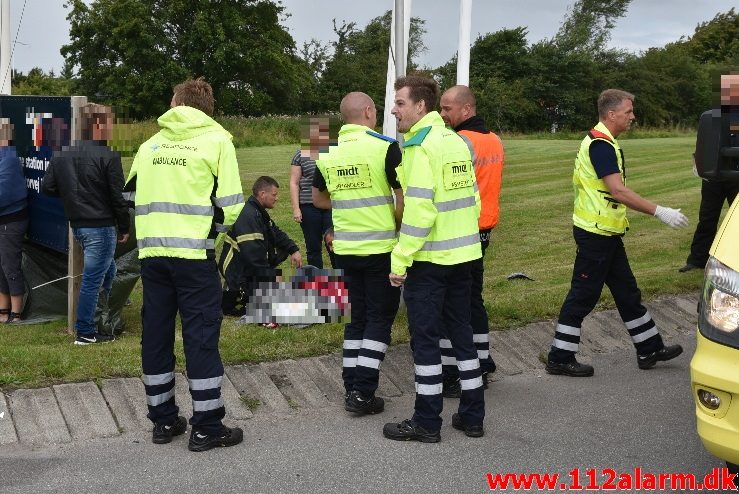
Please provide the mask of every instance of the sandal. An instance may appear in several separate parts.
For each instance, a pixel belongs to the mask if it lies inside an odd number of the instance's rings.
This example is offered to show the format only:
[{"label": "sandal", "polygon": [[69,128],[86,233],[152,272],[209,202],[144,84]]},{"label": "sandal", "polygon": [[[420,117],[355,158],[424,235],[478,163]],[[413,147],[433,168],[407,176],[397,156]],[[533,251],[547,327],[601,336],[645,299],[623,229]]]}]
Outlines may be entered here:
[{"label": "sandal", "polygon": [[11,312],[11,310],[10,308],[6,308],[4,309],[0,309],[0,316],[4,316],[2,315],[8,316],[4,321],[0,321],[1,322],[7,322],[8,319]]},{"label": "sandal", "polygon": [[21,320],[21,313],[19,313],[13,312],[9,310],[8,313],[8,319],[4,322],[7,324],[11,324],[15,322],[17,322]]}]

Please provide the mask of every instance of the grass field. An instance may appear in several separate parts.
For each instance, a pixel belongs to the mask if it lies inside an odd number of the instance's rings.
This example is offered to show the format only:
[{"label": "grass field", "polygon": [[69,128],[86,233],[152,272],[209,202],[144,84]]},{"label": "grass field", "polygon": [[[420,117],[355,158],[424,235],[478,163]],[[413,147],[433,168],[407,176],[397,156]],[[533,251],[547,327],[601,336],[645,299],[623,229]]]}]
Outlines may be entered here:
[{"label": "grass field", "polygon": [[[506,141],[506,162],[501,200],[501,220],[485,260],[486,270],[485,298],[492,330],[504,330],[534,321],[556,317],[568,288],[575,251],[571,233],[572,189],[572,165],[579,142],[571,140],[514,139]],[[682,209],[692,223],[684,230],[672,230],[654,218],[630,211],[631,230],[625,238],[627,253],[645,299],[699,289],[702,279],[702,272],[677,273],[687,255],[696,221],[700,195],[700,183],[691,170],[695,137],[623,139],[621,143],[626,157],[628,186],[659,204]],[[0,325],[0,390],[111,377],[140,375],[140,315],[141,293],[139,284],[132,295],[133,305],[124,309],[127,330],[115,343],[89,347],[74,347],[63,322],[40,325]],[[342,326],[337,324],[317,325],[300,330],[283,327],[275,331],[255,326],[237,326],[232,318],[226,318],[223,325],[220,350],[225,364],[273,360],[321,354],[337,350],[342,346]],[[295,145],[238,149],[244,191],[249,191],[254,180],[261,175],[273,175],[281,184],[281,197],[273,216],[277,223],[303,247],[301,229],[291,218],[288,181],[290,161]],[[405,314],[399,313],[394,326],[393,339],[395,343],[407,341],[408,335]],[[517,280],[507,281],[506,276],[514,272],[524,272],[536,281]],[[599,303],[600,308],[613,307],[613,300],[606,289]],[[180,335],[177,339],[178,370],[185,368]]]}]

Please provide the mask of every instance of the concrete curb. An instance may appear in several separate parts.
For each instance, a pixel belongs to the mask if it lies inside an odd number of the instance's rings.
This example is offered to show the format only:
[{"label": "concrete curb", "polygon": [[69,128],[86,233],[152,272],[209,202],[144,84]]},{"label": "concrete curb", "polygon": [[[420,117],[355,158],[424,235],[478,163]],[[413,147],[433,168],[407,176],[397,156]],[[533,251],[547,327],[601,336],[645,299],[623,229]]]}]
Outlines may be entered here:
[{"label": "concrete curb", "polygon": [[[18,444],[23,447],[38,448],[74,441],[115,436],[132,432],[150,431],[153,425],[147,418],[143,384],[139,378],[104,379],[100,387],[94,382],[63,384],[47,388],[17,390],[8,395],[0,394],[0,445]],[[344,392],[341,376],[342,359],[340,353],[316,357],[227,367],[222,386],[222,394],[227,410],[227,421],[244,421],[256,416],[273,414],[287,416],[307,410],[343,405]],[[540,356],[548,351],[554,331],[555,321],[536,322],[514,330],[491,333],[492,355],[498,367],[493,380],[530,371],[543,372]],[[598,355],[633,348],[617,311],[609,310],[591,314],[583,324],[580,360],[597,365]],[[696,327],[698,293],[659,299],[646,304],[666,341],[685,335],[694,334]],[[390,347],[382,367],[378,396],[395,397],[415,392],[413,364],[408,344]],[[182,415],[189,417],[192,412],[186,377],[177,373],[175,391]]]}]

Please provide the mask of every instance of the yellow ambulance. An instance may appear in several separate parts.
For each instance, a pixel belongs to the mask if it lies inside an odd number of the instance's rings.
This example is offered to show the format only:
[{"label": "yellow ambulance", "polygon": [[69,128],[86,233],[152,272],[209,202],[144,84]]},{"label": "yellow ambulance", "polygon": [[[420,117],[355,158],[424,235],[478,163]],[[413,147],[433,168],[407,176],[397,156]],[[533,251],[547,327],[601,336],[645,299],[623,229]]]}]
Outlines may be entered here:
[{"label": "yellow ambulance", "polygon": [[704,286],[699,305],[697,347],[690,366],[693,397],[696,405],[697,431],[706,449],[711,453],[726,461],[729,468],[733,473],[739,472],[739,200],[735,200],[728,212],[711,248],[709,261],[706,265]]},{"label": "yellow ambulance", "polygon": [[[692,392],[696,407],[697,431],[704,446],[710,453],[726,461],[727,466],[732,473],[739,473],[739,195],[728,211],[711,247],[709,260],[705,268],[705,281],[698,308],[697,348],[690,364]],[[725,116],[720,111],[715,110],[700,116],[695,160],[698,173],[701,177],[732,181],[739,180],[739,150],[736,133],[729,131]]]}]

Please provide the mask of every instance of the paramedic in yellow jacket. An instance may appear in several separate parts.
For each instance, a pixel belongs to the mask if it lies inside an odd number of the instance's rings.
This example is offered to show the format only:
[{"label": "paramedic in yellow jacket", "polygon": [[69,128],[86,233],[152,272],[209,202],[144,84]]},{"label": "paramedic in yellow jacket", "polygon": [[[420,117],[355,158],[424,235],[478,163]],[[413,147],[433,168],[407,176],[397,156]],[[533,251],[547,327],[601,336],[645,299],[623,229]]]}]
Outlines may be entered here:
[{"label": "paramedic in yellow jacket", "polygon": [[452,130],[447,128],[439,113],[435,110],[439,97],[438,85],[431,79],[413,76],[399,78],[395,84],[395,105],[392,112],[405,139],[401,166],[397,170],[404,194],[405,204],[398,242],[391,254],[391,284],[403,285],[415,366],[416,393],[415,412],[411,419],[384,425],[384,436],[394,440],[415,440],[423,442],[438,442],[440,438],[442,399],[442,369],[439,342],[445,327],[454,349],[460,375],[461,395],[458,412],[452,416],[452,425],[472,438],[484,435],[483,422],[485,410],[480,366],[470,322],[471,263],[481,257],[478,223],[480,200],[469,149],[465,141]]},{"label": "paramedic in yellow jacket", "polygon": [[665,361],[677,357],[682,351],[680,345],[665,346],[650,313],[641,303],[641,294],[627,259],[622,238],[628,229],[627,208],[654,216],[673,228],[687,226],[687,219],[679,210],[659,206],[642,197],[626,186],[626,165],[617,137],[629,129],[635,118],[633,110],[634,95],[618,89],[609,89],[602,92],[598,99],[599,122],[582,141],[575,163],[573,178],[574,192],[573,232],[577,248],[570,290],[561,309],[546,367],[547,373],[577,377],[593,376],[594,370],[592,366],[578,362],[575,357],[579,347],[582,321],[592,311],[600,296],[604,284],[609,287],[621,317],[636,349],[638,368],[649,369],[659,361]]},{"label": "paramedic in yellow jacket", "polygon": [[245,205],[235,152],[230,135],[212,118],[214,102],[211,86],[201,79],[185,81],[175,87],[170,110],[157,119],[161,130],[141,146],[134,160],[125,190],[135,192],[135,219],[143,288],[142,329],[142,364],[149,418],[154,423],[153,442],[161,444],[186,431],[187,420],[179,415],[175,399],[175,362],[174,347],[176,314],[180,314],[189,388],[192,399],[193,416],[190,420],[192,429],[188,447],[193,451],[203,451],[220,446],[230,446],[242,442],[242,429],[223,426],[225,410],[220,388],[224,371],[218,349],[221,321],[221,285],[216,265],[214,249],[216,234],[227,231]]},{"label": "paramedic in yellow jacket", "polygon": [[[387,283],[390,270],[390,254],[396,242],[397,228],[402,212],[403,197],[396,170],[401,160],[401,152],[396,140],[375,132],[376,110],[373,100],[364,92],[351,92],[342,99],[340,109],[344,124],[339,131],[338,144],[320,155],[313,179],[312,197],[315,206],[324,209],[331,209],[334,236],[332,244],[336,266],[343,271],[347,284],[351,309],[351,320],[344,328],[342,377],[346,391],[345,410],[358,414],[374,414],[384,411],[384,399],[375,395],[379,382],[379,370],[391,338],[391,330],[399,305],[400,289]],[[393,192],[398,200],[394,206]]]}]

